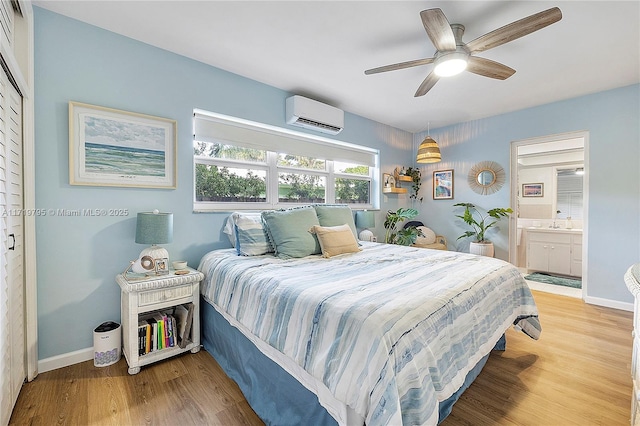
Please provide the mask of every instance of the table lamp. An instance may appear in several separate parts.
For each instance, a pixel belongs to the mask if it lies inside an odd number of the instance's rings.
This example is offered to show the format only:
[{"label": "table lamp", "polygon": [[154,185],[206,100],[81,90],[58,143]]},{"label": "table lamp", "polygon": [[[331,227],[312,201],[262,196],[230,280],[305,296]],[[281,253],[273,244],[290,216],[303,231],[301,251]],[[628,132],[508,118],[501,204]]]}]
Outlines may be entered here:
[{"label": "table lamp", "polygon": [[367,228],[375,228],[375,216],[373,211],[362,210],[364,211],[356,211],[356,226],[359,228],[364,228],[359,234],[358,236],[361,241],[374,241],[374,233]]},{"label": "table lamp", "polygon": [[164,248],[157,245],[160,244],[172,243],[173,229],[173,213],[162,213],[155,209],[153,212],[143,212],[137,214],[136,233],[135,242],[141,244],[151,244],[151,246],[142,250],[138,259],[133,266],[134,272],[145,272],[145,265],[141,265],[143,259],[150,259],[152,263],[157,259],[169,259],[168,251]]}]

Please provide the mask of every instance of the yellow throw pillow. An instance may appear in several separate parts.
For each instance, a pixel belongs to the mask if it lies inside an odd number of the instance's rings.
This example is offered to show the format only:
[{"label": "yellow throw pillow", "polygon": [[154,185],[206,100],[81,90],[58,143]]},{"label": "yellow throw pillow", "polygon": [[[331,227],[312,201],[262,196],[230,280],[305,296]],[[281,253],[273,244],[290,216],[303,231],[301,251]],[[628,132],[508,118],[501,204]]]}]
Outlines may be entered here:
[{"label": "yellow throw pillow", "polygon": [[309,232],[316,234],[320,245],[323,257],[327,258],[341,254],[357,252],[361,250],[349,225],[345,224],[344,225],[327,227],[316,225],[312,226]]}]

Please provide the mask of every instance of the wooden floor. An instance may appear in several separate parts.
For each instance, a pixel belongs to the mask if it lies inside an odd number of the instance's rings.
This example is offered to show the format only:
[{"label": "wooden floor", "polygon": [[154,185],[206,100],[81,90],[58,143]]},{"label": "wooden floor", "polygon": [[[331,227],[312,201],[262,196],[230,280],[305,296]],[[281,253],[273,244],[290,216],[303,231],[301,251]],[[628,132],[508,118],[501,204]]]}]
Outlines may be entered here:
[{"label": "wooden floor", "polygon": [[[510,329],[507,334],[507,351],[493,353],[479,377],[462,396],[443,425],[629,425],[631,385],[630,373],[632,313],[587,305],[578,299],[538,292],[533,292],[538,304],[543,331],[541,340],[535,341]],[[10,421],[10,425],[183,425],[258,425],[263,424],[248,405],[236,385],[225,375],[212,357],[204,350],[195,355],[189,353],[146,367],[137,375],[129,377],[124,359],[112,366],[97,368],[89,361],[41,374],[32,382],[24,385]]]}]

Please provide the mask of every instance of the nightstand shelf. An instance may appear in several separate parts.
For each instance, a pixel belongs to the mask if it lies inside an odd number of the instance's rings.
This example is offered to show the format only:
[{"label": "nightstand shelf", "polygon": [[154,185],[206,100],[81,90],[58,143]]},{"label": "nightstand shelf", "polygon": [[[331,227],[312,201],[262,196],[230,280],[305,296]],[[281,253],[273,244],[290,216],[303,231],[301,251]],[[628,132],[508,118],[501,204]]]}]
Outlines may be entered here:
[{"label": "nightstand shelf", "polygon": [[[184,275],[176,275],[172,269],[168,275],[144,277],[127,276],[127,280],[122,274],[116,275],[116,281],[121,289],[121,317],[123,329],[123,352],[129,366],[129,374],[137,374],[142,366],[148,365],[157,361],[189,351],[196,354],[200,349],[199,296],[199,285],[204,276],[201,272],[188,268],[189,273]],[[191,309],[191,324],[190,339],[186,340],[187,344],[180,347],[175,337],[175,346],[154,350],[143,355],[139,354],[139,344],[138,327],[139,321],[147,318],[158,312],[171,310],[180,305]]]}]

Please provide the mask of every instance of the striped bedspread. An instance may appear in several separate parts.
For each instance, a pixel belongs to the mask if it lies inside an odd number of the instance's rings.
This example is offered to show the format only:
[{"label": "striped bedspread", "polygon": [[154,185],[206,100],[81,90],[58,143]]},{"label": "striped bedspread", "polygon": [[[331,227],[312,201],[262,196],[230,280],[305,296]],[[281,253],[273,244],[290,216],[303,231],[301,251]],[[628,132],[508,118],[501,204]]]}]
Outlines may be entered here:
[{"label": "striped bedspread", "polygon": [[512,324],[536,339],[540,330],[535,303],[527,286],[516,268],[501,260],[461,253],[369,243],[364,243],[362,252],[325,259],[317,255],[301,259],[282,260],[269,255],[252,257],[237,256],[233,250],[220,250],[209,253],[202,259],[199,269],[207,276],[201,288],[206,299],[236,319],[258,337],[289,357],[314,377],[322,381],[335,397],[349,406],[365,419],[367,425],[434,424],[438,423],[438,403],[450,397],[463,383],[466,375],[481,358],[488,354],[502,335]]}]

